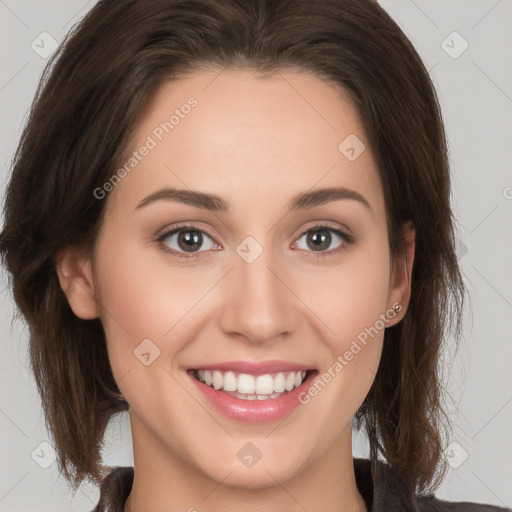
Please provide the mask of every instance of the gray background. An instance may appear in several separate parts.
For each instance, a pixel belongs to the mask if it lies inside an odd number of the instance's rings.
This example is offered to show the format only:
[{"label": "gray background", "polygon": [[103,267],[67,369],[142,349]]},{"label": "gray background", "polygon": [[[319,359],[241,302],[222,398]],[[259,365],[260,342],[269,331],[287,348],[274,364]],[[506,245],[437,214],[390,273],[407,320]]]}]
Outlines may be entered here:
[{"label": "gray background", "polygon": [[[439,497],[459,501],[471,501],[512,506],[512,384],[512,339],[512,269],[510,263],[512,256],[512,153],[512,0],[381,0],[381,4],[399,24],[421,55],[436,85],[448,134],[453,181],[453,206],[459,225],[459,258],[472,301],[472,307],[466,309],[465,338],[457,355],[450,349],[445,353],[444,371],[447,409],[453,422],[453,436],[446,442],[450,472],[437,493]],[[7,284],[5,271],[1,268],[0,297],[0,335],[2,340],[0,366],[0,428],[1,436],[0,511],[85,511],[94,508],[99,495],[98,488],[84,484],[74,496],[57,472],[48,443],[50,439],[46,430],[35,385],[29,372],[26,354],[27,330],[20,321],[12,321],[14,306]],[[27,0],[0,0],[0,97],[1,119],[0,154],[0,190],[4,192],[11,160],[45,60],[43,53],[51,48],[49,36],[39,34],[47,31],[57,42],[95,4],[92,0],[31,1]],[[111,423],[106,438],[105,461],[110,464],[133,465],[128,416],[120,415]],[[365,456],[367,444],[361,434],[354,434],[354,455]],[[459,56],[467,41],[469,47]]]}]

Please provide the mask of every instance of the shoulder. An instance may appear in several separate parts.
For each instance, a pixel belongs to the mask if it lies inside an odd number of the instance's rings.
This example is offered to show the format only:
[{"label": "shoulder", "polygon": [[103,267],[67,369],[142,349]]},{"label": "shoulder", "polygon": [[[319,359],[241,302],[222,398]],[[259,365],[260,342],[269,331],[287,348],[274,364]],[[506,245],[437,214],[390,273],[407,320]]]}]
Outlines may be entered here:
[{"label": "shoulder", "polygon": [[[354,465],[357,486],[367,505],[368,512],[512,512],[512,509],[508,508],[470,502],[454,502],[440,499],[432,495],[417,495],[412,492],[406,483],[398,478],[387,463],[355,458]],[[130,493],[133,483],[134,467],[114,467],[104,479],[100,488],[100,497],[97,505],[92,512],[123,512],[125,503]]]},{"label": "shoulder", "polygon": [[512,509],[490,505],[471,502],[456,502],[448,501],[437,498],[432,495],[427,496],[421,496],[417,497],[418,510],[421,512],[435,512],[439,511],[454,512],[512,512]]},{"label": "shoulder", "polygon": [[100,497],[98,503],[92,512],[123,512],[125,502],[132,489],[134,473],[134,467],[129,467],[120,466],[114,468],[103,480],[100,487]]},{"label": "shoulder", "polygon": [[392,469],[390,465],[382,461],[373,461],[366,459],[354,458],[354,466],[357,486],[366,503],[369,512],[385,512],[389,511],[398,512],[512,512],[512,509],[489,505],[470,502],[454,502],[441,499],[433,495],[418,495],[412,491],[407,482],[399,478]]}]

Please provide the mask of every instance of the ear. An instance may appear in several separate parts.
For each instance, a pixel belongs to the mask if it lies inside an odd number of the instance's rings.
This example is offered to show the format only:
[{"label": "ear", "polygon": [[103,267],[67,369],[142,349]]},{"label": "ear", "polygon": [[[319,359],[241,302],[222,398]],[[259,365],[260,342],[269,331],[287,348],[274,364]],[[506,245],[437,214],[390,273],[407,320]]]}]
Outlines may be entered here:
[{"label": "ear", "polygon": [[67,247],[59,252],[56,258],[55,265],[61,288],[66,296],[69,304],[76,316],[83,319],[93,319],[99,317],[99,310],[95,295],[91,263],[90,259],[85,256],[82,251],[75,247]]},{"label": "ear", "polygon": [[[404,316],[410,300],[411,286],[411,279],[415,250],[415,229],[412,220],[403,224],[402,235],[405,241],[405,251],[393,262],[388,299],[388,310],[394,311],[395,315],[390,321],[388,327],[397,324]],[[393,308],[396,304],[400,304],[401,308],[397,310]]]}]

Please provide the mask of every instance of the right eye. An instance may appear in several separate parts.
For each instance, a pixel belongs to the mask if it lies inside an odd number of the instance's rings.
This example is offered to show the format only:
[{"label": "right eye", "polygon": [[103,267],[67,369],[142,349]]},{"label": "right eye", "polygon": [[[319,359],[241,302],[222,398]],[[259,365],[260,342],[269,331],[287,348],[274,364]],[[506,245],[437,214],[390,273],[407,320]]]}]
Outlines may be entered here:
[{"label": "right eye", "polygon": [[198,257],[197,253],[207,251],[196,250],[202,247],[206,239],[210,240],[210,249],[220,248],[204,230],[191,225],[184,225],[168,230],[157,239],[164,251],[179,257]]}]

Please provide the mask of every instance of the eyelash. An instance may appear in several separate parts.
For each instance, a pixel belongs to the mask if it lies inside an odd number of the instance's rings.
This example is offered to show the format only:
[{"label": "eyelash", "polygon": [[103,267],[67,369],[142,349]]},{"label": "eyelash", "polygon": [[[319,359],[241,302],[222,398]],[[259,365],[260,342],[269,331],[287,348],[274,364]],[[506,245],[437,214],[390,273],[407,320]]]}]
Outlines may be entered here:
[{"label": "eyelash", "polygon": [[[197,231],[207,235],[210,239],[214,240],[214,238],[208,231],[193,225],[185,224],[173,228],[158,236],[159,237],[155,240],[163,251],[177,257],[190,259],[199,257],[201,252],[207,252],[205,251],[200,251],[196,253],[189,253],[189,254],[176,251],[170,248],[163,241],[172,235],[181,231]],[[314,254],[309,257],[318,258],[328,257],[336,255],[342,251],[348,246],[354,243],[355,239],[350,235],[339,229],[323,224],[317,224],[302,233],[297,240],[298,240],[308,233],[323,230],[331,231],[337,235],[343,240],[341,246],[335,250],[318,252],[312,251],[306,251]]]}]

